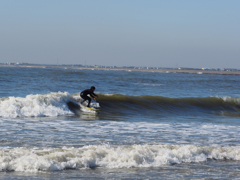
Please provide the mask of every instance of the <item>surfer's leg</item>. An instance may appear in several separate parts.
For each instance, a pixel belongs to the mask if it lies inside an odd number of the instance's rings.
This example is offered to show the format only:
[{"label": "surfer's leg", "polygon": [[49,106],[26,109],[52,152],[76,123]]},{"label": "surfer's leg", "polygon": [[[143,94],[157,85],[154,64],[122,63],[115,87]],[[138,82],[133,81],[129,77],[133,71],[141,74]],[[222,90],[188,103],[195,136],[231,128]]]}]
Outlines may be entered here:
[{"label": "surfer's leg", "polygon": [[88,103],[87,107],[90,107],[91,99],[90,97],[86,97],[88,98]]},{"label": "surfer's leg", "polygon": [[80,103],[82,104],[87,100],[87,96],[80,95],[80,97],[84,100]]}]

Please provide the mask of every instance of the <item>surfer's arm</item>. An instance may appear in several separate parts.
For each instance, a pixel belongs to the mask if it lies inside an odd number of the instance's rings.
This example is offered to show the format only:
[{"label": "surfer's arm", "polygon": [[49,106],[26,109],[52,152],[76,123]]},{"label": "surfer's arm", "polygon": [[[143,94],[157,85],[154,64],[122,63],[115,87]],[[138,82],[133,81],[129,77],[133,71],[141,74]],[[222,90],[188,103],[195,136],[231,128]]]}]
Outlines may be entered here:
[{"label": "surfer's arm", "polygon": [[92,92],[90,95],[92,98],[98,97],[98,95],[96,95],[96,94]]},{"label": "surfer's arm", "polygon": [[94,93],[91,93],[90,95],[96,102],[96,97],[97,97],[99,96]]},{"label": "surfer's arm", "polygon": [[96,94],[92,93],[89,95],[93,98],[95,98],[95,96],[98,97]]}]

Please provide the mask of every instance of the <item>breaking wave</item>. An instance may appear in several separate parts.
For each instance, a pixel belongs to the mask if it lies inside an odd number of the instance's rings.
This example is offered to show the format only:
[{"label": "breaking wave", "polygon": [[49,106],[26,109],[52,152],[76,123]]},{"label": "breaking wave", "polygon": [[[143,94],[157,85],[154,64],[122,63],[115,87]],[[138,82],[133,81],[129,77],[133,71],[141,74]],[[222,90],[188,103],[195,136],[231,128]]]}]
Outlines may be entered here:
[{"label": "breaking wave", "polygon": [[[230,113],[235,113],[239,114],[240,110],[240,98],[224,97],[200,97],[178,98],[172,98],[157,96],[132,96],[117,94],[99,94],[98,102],[102,110],[101,113],[110,113],[125,115],[141,115],[145,114],[150,115],[159,114],[164,115],[192,115],[198,113],[204,113],[204,114],[225,112]],[[79,114],[79,105],[76,103],[79,102],[79,94],[71,95],[66,92],[52,92],[54,93],[44,94],[28,95],[25,97],[6,97],[0,99],[0,117],[49,117]]]},{"label": "breaking wave", "polygon": [[43,95],[42,94],[32,95],[28,95],[25,97],[11,97],[1,98],[0,101],[0,117],[39,117],[54,116],[58,116],[71,114],[66,103],[70,99],[70,95],[66,92],[57,92],[55,93],[51,93]]},{"label": "breaking wave", "polygon": [[36,148],[30,149],[22,147],[12,148],[1,148],[0,155],[0,171],[58,171],[66,169],[93,168],[97,167],[112,168],[150,167],[158,167],[171,164],[194,163],[204,162],[210,160],[240,160],[240,147],[222,147],[206,146],[184,145],[176,145],[164,144],[152,145],[146,144],[144,145],[137,145],[113,147],[106,145],[96,145],[84,146],[80,148]]}]

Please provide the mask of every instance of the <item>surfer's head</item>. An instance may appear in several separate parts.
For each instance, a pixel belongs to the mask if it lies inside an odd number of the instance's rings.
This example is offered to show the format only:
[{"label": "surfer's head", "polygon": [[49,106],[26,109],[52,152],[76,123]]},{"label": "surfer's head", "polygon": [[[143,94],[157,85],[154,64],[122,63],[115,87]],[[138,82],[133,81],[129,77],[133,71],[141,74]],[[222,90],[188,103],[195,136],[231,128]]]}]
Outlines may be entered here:
[{"label": "surfer's head", "polygon": [[90,89],[93,91],[95,90],[95,87],[93,86],[92,85]]}]

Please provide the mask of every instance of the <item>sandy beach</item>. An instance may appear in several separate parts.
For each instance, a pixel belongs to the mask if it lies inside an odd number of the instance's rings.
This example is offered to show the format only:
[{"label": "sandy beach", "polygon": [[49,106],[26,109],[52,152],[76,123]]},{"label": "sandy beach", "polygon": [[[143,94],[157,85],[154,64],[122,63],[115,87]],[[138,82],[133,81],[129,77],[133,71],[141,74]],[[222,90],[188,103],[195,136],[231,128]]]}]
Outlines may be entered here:
[{"label": "sandy beach", "polygon": [[178,69],[156,68],[155,69],[153,68],[145,69],[147,68],[126,68],[116,67],[112,68],[106,67],[91,67],[77,66],[65,65],[67,66],[62,65],[56,66],[58,65],[0,65],[0,67],[19,67],[38,68],[58,68],[77,69],[81,69],[100,70],[110,70],[129,71],[139,71],[152,72],[171,73],[183,73],[202,74],[211,74],[230,75],[240,75],[240,71],[220,70],[210,70],[192,69]]}]

